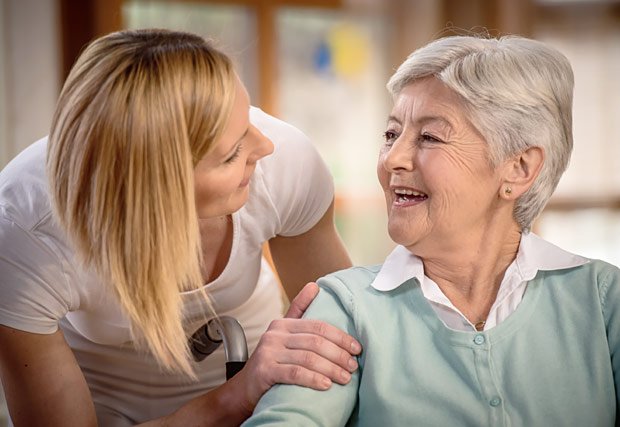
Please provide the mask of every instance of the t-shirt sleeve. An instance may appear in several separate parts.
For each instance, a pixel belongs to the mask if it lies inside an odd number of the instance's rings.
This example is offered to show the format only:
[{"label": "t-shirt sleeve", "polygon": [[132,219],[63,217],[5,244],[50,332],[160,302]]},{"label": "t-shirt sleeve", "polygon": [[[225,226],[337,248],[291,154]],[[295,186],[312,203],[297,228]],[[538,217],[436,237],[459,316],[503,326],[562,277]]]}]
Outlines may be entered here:
[{"label": "t-shirt sleeve", "polygon": [[311,229],[323,216],[333,199],[334,195],[333,179],[325,163],[306,135],[293,126],[266,114],[258,109],[252,107],[251,112],[252,123],[266,136],[274,142],[274,153],[261,160],[261,164],[265,185],[279,218],[279,228],[276,235],[287,236],[293,236],[301,234]]},{"label": "t-shirt sleeve", "polygon": [[70,291],[63,273],[62,266],[55,252],[35,233],[23,228],[0,211],[0,324],[20,330],[34,333],[49,334],[58,330],[58,322],[68,311],[71,305]]},{"label": "t-shirt sleeve", "polygon": [[[268,426],[345,426],[352,414],[356,405],[360,378],[360,368],[352,373],[351,381],[345,385],[333,383],[327,391],[320,391],[300,386],[279,384],[272,387],[260,400],[252,416],[241,426],[245,427]],[[353,317],[354,310],[352,303],[353,298],[350,292],[339,279],[333,276],[328,276],[319,280],[320,292],[306,312],[303,318],[319,319],[331,324],[355,337],[360,336],[355,330],[355,323]]]}]

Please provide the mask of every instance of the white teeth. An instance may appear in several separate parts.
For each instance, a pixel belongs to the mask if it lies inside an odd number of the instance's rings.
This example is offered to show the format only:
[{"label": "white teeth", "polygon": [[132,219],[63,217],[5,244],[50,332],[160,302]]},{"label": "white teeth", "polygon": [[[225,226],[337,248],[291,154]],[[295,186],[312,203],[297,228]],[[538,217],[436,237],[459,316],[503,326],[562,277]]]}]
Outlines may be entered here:
[{"label": "white teeth", "polygon": [[420,192],[415,191],[408,189],[394,189],[395,193],[399,195],[406,195],[420,197],[425,196],[425,194]]}]

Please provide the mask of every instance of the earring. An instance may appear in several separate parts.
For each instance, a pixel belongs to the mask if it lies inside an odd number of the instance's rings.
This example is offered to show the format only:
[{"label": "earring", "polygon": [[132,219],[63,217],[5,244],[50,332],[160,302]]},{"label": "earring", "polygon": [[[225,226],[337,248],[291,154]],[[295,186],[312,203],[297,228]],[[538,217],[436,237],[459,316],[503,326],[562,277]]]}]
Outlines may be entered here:
[{"label": "earring", "polygon": [[506,187],[504,191],[506,195],[507,194],[508,195],[512,193],[512,190],[510,186],[509,186],[507,187]]}]

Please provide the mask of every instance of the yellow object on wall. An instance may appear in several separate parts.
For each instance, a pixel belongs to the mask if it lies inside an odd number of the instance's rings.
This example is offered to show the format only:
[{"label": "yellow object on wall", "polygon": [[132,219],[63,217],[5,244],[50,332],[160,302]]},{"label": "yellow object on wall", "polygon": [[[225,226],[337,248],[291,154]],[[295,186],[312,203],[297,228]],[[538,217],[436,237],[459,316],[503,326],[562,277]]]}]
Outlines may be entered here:
[{"label": "yellow object on wall", "polygon": [[346,78],[353,78],[361,74],[367,65],[369,58],[369,45],[364,34],[354,26],[349,24],[341,24],[332,28],[327,36],[327,43],[330,49],[332,57],[332,66],[335,73]]}]

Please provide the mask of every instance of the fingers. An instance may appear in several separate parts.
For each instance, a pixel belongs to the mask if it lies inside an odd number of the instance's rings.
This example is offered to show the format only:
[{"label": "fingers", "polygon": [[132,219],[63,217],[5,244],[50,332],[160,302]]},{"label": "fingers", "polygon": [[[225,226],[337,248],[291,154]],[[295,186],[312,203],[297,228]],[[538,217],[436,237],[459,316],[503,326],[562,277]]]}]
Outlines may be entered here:
[{"label": "fingers", "polygon": [[279,365],[284,365],[297,366],[330,379],[332,381],[343,385],[348,383],[351,378],[351,373],[355,371],[358,367],[356,360],[350,356],[346,355],[336,357],[342,360],[337,365],[329,359],[320,354],[311,351],[303,350],[291,350],[281,354],[278,359]]},{"label": "fingers", "polygon": [[286,345],[290,352],[282,354],[278,360],[284,363],[291,363],[301,365],[307,368],[327,376],[334,381],[341,383],[348,382],[350,376],[345,374],[355,371],[358,367],[357,361],[349,353],[333,343],[315,335],[307,334],[295,334],[288,339]]},{"label": "fingers", "polygon": [[279,319],[272,322],[268,330],[277,330],[294,334],[312,334],[321,337],[338,346],[354,356],[361,352],[362,348],[359,342],[349,335],[334,326],[322,321],[309,319]]},{"label": "fingers", "polygon": [[[285,378],[276,378],[276,382],[284,381],[319,389],[325,384],[324,378],[340,384],[345,384],[349,382],[351,377],[350,373],[358,369],[358,363],[353,356],[361,351],[361,346],[354,338],[328,323],[316,320],[304,319],[281,319],[272,322],[268,330],[262,337],[258,347],[260,354],[269,354],[270,362],[279,365],[281,373],[289,375]],[[303,384],[294,382],[295,374],[304,380]],[[294,369],[293,375],[285,368]]]},{"label": "fingers", "polygon": [[278,378],[277,383],[299,385],[321,391],[329,389],[333,383],[329,378],[314,371],[310,370],[298,365],[286,365],[278,365],[273,368],[273,375]]},{"label": "fingers", "polygon": [[[269,386],[276,383],[293,384],[312,388],[318,390],[328,389],[334,382],[345,385],[351,380],[351,372],[310,351],[302,350],[269,351],[268,345],[263,347],[263,351],[257,352],[252,356],[252,364],[257,367],[253,376],[257,380],[262,379]],[[358,367],[355,361],[353,366]]]},{"label": "fingers", "polygon": [[[259,386],[258,396],[275,383],[294,384],[320,390],[327,390],[333,383],[346,384],[351,380],[351,373],[358,369],[358,363],[354,356],[360,353],[362,349],[360,343],[350,335],[323,321],[307,319],[285,318],[272,321],[268,329],[261,338],[245,369],[254,384]],[[318,292],[318,286],[314,283],[309,283],[295,299],[295,307],[299,316]]]},{"label": "fingers", "polygon": [[[332,384],[332,380],[321,372],[330,374],[330,368],[326,363],[321,364],[318,356],[305,355],[303,351],[284,349],[274,344],[275,339],[265,339],[264,335],[257,348],[240,373],[231,379],[231,381],[239,380],[244,383],[243,387],[247,389],[248,400],[250,403],[249,407],[253,408],[262,394],[275,384],[289,384],[307,387],[317,390],[328,390]],[[344,375],[349,375],[348,380],[350,380],[350,373],[343,374],[332,367],[331,375],[335,377],[340,376],[340,383],[345,384]],[[317,364],[321,365],[319,371],[306,367]]]},{"label": "fingers", "polygon": [[290,307],[284,317],[300,319],[310,304],[318,294],[319,288],[317,284],[313,282],[309,282],[291,302]]}]

